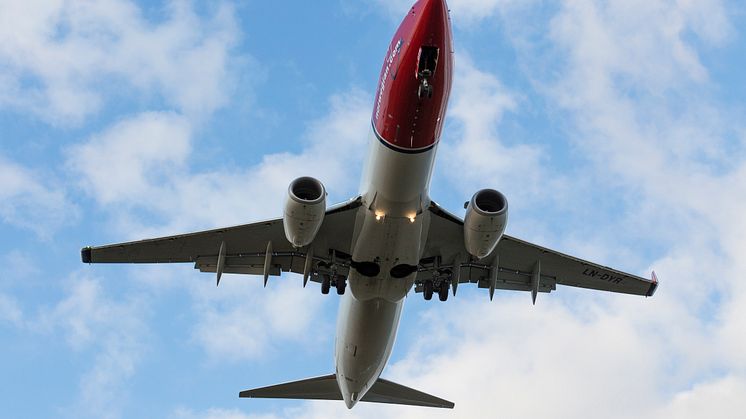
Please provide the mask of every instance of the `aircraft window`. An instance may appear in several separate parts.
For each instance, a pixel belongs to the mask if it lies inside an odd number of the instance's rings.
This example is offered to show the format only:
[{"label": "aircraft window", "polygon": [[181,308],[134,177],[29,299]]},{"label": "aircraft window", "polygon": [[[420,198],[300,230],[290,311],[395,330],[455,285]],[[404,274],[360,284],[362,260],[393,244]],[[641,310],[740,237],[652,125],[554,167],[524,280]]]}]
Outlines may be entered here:
[{"label": "aircraft window", "polygon": [[431,77],[434,73],[436,69],[437,62],[438,56],[438,48],[433,46],[422,46],[420,49],[419,55],[417,75],[421,78],[426,78]]}]

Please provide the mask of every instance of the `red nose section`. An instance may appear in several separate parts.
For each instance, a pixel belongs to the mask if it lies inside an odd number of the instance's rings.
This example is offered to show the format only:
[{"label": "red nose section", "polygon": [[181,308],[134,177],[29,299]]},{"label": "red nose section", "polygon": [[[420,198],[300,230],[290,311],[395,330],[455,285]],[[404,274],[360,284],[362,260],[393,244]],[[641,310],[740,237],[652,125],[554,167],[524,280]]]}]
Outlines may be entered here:
[{"label": "red nose section", "polygon": [[452,82],[452,46],[450,21],[445,0],[418,0],[402,22],[392,40],[383,63],[372,119],[374,129],[380,140],[389,147],[403,152],[414,153],[428,150],[436,144],[440,136]]}]

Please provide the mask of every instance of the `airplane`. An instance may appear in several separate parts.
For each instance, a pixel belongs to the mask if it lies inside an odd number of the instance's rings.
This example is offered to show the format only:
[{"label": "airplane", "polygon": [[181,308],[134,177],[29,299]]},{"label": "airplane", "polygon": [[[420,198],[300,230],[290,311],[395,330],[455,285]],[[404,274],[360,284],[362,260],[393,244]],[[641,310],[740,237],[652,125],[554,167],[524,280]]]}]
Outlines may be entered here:
[{"label": "airplane", "polygon": [[472,284],[487,290],[491,301],[496,290],[529,291],[534,305],[538,293],[548,293],[562,285],[651,297],[659,284],[654,272],[650,280],[557,252],[504,234],[508,215],[508,199],[495,189],[478,190],[465,205],[464,219],[450,213],[429,198],[429,186],[452,83],[453,53],[449,11],[445,0],[418,0],[409,10],[392,39],[384,59],[372,112],[367,163],[364,169],[359,195],[345,202],[327,208],[325,186],[313,177],[301,177],[290,182],[282,217],[254,223],[199,232],[96,247],[84,247],[81,252],[83,263],[191,263],[202,272],[215,273],[218,286],[224,273],[262,275],[265,288],[270,277],[286,272],[301,274],[304,288],[309,281],[318,282],[324,295],[333,287],[341,297],[336,328],[334,374],[239,392],[239,397],[332,400],[343,400],[349,410],[360,401],[445,408],[454,408],[453,402],[380,378],[392,350],[405,298],[413,290],[429,301],[437,293],[439,301],[447,301],[450,291],[455,297],[459,284]]}]

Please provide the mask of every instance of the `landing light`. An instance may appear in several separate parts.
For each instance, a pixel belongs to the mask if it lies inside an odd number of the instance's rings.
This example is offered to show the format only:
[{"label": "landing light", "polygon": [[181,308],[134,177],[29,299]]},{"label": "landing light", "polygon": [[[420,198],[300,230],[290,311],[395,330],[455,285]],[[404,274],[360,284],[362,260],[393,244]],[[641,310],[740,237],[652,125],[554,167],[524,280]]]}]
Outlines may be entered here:
[{"label": "landing light", "polygon": [[410,222],[413,223],[415,222],[415,216],[413,215],[414,216],[410,216],[408,217]]},{"label": "landing light", "polygon": [[382,212],[377,212],[376,211],[375,216],[376,221],[381,221],[385,216],[386,215]]}]

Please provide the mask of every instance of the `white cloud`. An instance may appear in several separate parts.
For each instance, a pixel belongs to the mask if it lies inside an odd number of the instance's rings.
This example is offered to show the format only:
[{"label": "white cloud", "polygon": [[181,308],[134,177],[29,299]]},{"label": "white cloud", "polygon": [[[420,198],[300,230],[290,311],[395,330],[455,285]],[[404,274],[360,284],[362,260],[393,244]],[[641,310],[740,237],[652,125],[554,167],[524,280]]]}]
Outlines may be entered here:
[{"label": "white cloud", "polygon": [[[329,192],[339,200],[346,199],[354,194],[368,130],[369,97],[354,88],[351,93],[331,97],[329,114],[309,124],[300,153],[281,153],[265,156],[260,164],[244,169],[229,170],[222,167],[202,172],[190,172],[186,164],[193,150],[193,128],[183,116],[161,113],[141,114],[116,124],[85,142],[69,148],[67,165],[75,176],[79,176],[85,191],[113,214],[120,230],[131,238],[160,234],[181,232],[191,229],[239,223],[279,216],[288,185],[293,178],[305,175],[315,176],[325,184]],[[142,210],[157,217],[158,226],[151,220],[147,226],[133,215]]]},{"label": "white cloud", "polygon": [[17,250],[13,250],[6,254],[0,257],[0,263],[4,268],[3,276],[0,279],[0,286],[7,285],[9,286],[22,280],[27,282],[30,277],[37,275],[40,271],[39,266],[35,263],[33,258],[30,254]]},{"label": "white cloud", "polygon": [[68,151],[69,165],[72,170],[81,175],[80,179],[85,189],[91,193],[102,205],[119,205],[129,202],[135,204],[140,200],[157,198],[159,194],[158,185],[183,172],[186,159],[191,151],[192,127],[185,117],[170,113],[158,113],[153,112],[141,114],[117,123],[99,135],[95,135],[83,144],[71,147]]},{"label": "white cloud", "polygon": [[[544,152],[540,146],[529,144],[507,144],[498,129],[506,113],[514,113],[520,109],[521,97],[507,89],[494,75],[477,69],[468,55],[461,53],[456,70],[452,100],[448,112],[448,122],[451,128],[444,133],[439,152],[439,162],[445,166],[438,172],[446,175],[446,180],[453,183],[456,189],[473,193],[479,188],[498,188],[508,195],[511,202],[536,200],[550,181],[544,173]],[[464,194],[465,199],[471,196]]]},{"label": "white cloud", "polygon": [[114,418],[119,417],[127,393],[126,388],[127,380],[133,376],[147,346],[146,342],[147,328],[145,320],[147,311],[143,298],[132,298],[119,300],[108,297],[99,281],[80,274],[74,274],[67,295],[52,308],[42,310],[38,318],[25,325],[31,329],[44,334],[61,332],[70,346],[77,351],[89,351],[93,353],[90,368],[80,376],[78,398],[69,410],[72,417],[99,417]]},{"label": "white cloud", "polygon": [[41,238],[48,239],[54,231],[77,217],[77,207],[69,201],[64,191],[57,187],[54,183],[43,181],[45,175],[30,170],[18,164],[9,161],[0,156],[0,211],[0,219],[6,223],[33,231]]},{"label": "white cloud", "polygon": [[23,322],[23,313],[17,301],[13,297],[0,293],[0,321],[3,321],[15,326],[20,326]]},{"label": "white cloud", "polygon": [[[178,408],[169,417],[172,419],[278,419],[285,416],[278,416],[274,414],[247,414],[235,409],[226,409],[212,408],[201,412],[183,408]],[[296,411],[293,413],[301,413]]]},{"label": "white cloud", "polygon": [[321,337],[331,335],[333,322],[318,322],[323,304],[330,299],[315,290],[315,284],[309,285],[308,289],[302,288],[298,275],[289,275],[279,278],[271,278],[267,288],[262,288],[262,278],[227,275],[221,282],[220,287],[216,290],[213,281],[202,281],[192,287],[192,295],[195,300],[195,310],[199,317],[193,332],[193,338],[207,353],[213,361],[230,362],[257,359],[273,352],[271,348],[284,342],[311,347],[317,346]]},{"label": "white cloud", "polygon": [[746,408],[746,379],[742,377],[729,376],[721,379],[700,384],[689,390],[676,394],[669,406],[657,413],[658,418],[679,418],[683,419],[709,417],[715,418],[732,419],[740,418]]},{"label": "white cloud", "polygon": [[154,93],[193,118],[208,114],[226,103],[232,78],[228,69],[229,53],[235,42],[237,30],[233,10],[225,3],[216,6],[209,17],[198,16],[188,1],[171,1],[165,8],[166,20],[156,23],[149,21],[135,3],[127,0],[101,0],[78,3],[53,0],[22,1],[0,3],[0,105],[31,111],[50,122],[79,123],[87,116],[98,111],[106,100],[102,92],[116,93],[121,87],[131,99],[133,94],[150,99]]}]

